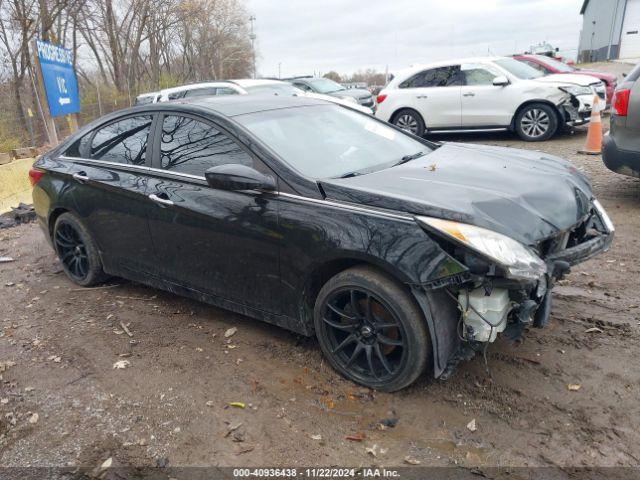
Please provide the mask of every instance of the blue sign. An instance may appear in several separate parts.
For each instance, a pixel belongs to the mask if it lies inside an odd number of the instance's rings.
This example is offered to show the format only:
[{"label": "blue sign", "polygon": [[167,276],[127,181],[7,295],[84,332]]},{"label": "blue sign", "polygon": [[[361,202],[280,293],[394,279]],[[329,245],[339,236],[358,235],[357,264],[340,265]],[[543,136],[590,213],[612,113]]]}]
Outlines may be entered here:
[{"label": "blue sign", "polygon": [[77,81],[73,66],[72,51],[44,41],[36,40],[37,53],[41,68],[42,76],[48,104],[51,116],[56,117],[79,112],[80,108]]}]

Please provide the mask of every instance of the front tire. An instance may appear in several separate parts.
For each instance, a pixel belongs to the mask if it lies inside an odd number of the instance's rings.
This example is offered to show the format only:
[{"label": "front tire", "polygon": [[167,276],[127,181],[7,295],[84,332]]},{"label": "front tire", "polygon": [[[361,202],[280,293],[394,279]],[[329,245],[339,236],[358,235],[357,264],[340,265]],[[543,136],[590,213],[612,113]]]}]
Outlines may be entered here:
[{"label": "front tire", "polygon": [[81,222],[72,213],[64,213],[57,218],[53,230],[53,244],[64,271],[73,282],[82,287],[89,287],[102,282],[107,279],[107,275],[104,273],[97,246],[90,234]]},{"label": "front tire", "polygon": [[402,129],[419,137],[423,136],[425,132],[425,124],[421,115],[413,109],[403,109],[394,114],[391,123]]},{"label": "front tire", "polygon": [[558,117],[553,107],[542,103],[535,103],[524,106],[518,113],[515,120],[515,131],[522,140],[532,142],[548,140],[555,134],[558,128]]},{"label": "front tire", "polygon": [[314,311],[315,330],[322,350],[331,365],[346,378],[370,388],[390,392],[404,388],[414,382],[425,370],[430,363],[431,353],[431,344],[425,320],[420,310],[403,286],[391,278],[370,267],[354,267],[336,275],[323,286],[317,298]]}]

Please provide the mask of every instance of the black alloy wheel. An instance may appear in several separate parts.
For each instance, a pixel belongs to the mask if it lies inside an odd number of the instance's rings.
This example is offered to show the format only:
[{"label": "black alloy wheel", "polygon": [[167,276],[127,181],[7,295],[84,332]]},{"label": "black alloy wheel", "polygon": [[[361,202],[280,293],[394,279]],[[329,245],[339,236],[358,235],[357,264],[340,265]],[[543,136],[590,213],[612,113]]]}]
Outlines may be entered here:
[{"label": "black alloy wheel", "polygon": [[374,270],[366,268],[354,268],[341,273],[328,282],[319,295],[315,315],[316,332],[323,351],[333,366],[344,375],[357,383],[381,390],[392,391],[402,388],[412,382],[422,373],[428,361],[429,343],[424,320],[414,303],[396,282]]},{"label": "black alloy wheel", "polygon": [[53,245],[64,270],[68,277],[75,283],[81,286],[88,287],[104,281],[107,277],[103,270],[97,248],[89,233],[76,217],[69,213],[64,213],[56,220],[53,232]]}]

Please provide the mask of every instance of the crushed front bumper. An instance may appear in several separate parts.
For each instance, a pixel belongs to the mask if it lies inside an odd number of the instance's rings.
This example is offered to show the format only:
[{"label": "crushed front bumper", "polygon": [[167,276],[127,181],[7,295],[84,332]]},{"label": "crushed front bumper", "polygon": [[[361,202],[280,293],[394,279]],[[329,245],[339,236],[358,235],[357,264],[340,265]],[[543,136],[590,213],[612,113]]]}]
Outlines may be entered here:
[{"label": "crushed front bumper", "polygon": [[564,116],[565,124],[570,127],[578,126],[586,124],[590,122],[592,110],[593,97],[588,95],[573,96],[573,95],[560,105],[561,112]]}]

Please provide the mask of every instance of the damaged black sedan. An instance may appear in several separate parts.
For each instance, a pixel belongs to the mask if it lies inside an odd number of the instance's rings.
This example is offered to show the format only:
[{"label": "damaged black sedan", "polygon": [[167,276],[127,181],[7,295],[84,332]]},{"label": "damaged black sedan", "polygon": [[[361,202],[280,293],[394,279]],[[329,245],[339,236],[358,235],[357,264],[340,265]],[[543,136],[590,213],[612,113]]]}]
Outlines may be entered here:
[{"label": "damaged black sedan", "polygon": [[104,117],[81,130],[35,163],[31,176],[36,213],[69,278],[81,286],[91,286],[111,276],[119,276],[206,302],[317,338],[330,364],[347,378],[375,389],[394,391],[409,385],[427,370],[436,377],[447,375],[465,353],[479,350],[502,334],[518,337],[528,326],[543,327],[549,319],[552,285],[574,265],[608,249],[615,231],[605,211],[593,196],[588,180],[566,161],[540,153],[487,146],[431,143],[349,108],[307,98],[225,97],[141,106]]}]

